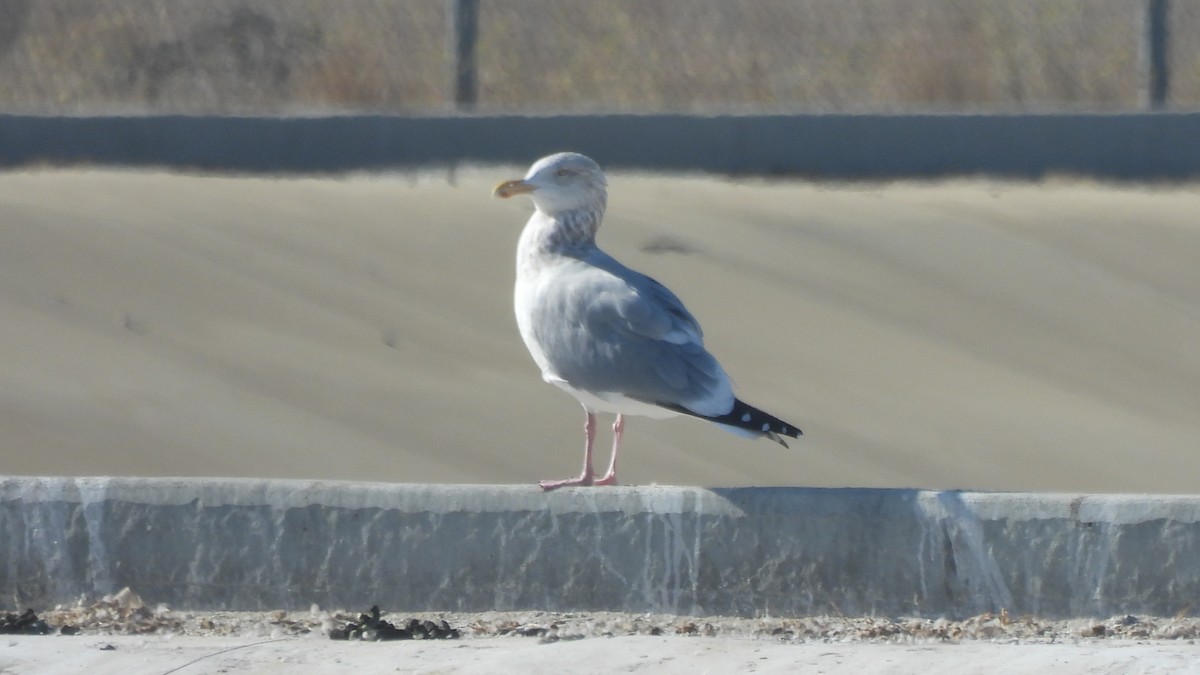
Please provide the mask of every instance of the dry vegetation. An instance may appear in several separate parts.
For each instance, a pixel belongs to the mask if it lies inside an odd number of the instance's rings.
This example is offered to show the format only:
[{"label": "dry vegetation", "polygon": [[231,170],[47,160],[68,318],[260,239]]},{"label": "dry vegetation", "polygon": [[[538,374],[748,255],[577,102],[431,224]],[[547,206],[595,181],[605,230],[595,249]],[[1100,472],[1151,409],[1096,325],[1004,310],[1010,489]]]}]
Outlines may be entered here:
[{"label": "dry vegetation", "polygon": [[[1008,110],[1127,109],[1138,107],[1143,4],[1126,0],[1014,0],[986,3],[959,0],[761,0],[754,2],[706,0],[490,0],[480,4],[479,54],[479,109],[504,112],[530,109],[630,111],[997,109]],[[332,110],[419,113],[448,110],[447,0],[361,0],[347,4],[312,0],[92,0],[6,0],[0,4],[0,110],[11,112],[91,112],[289,113]],[[1171,106],[1184,109],[1200,104],[1200,0],[1171,0]]]}]

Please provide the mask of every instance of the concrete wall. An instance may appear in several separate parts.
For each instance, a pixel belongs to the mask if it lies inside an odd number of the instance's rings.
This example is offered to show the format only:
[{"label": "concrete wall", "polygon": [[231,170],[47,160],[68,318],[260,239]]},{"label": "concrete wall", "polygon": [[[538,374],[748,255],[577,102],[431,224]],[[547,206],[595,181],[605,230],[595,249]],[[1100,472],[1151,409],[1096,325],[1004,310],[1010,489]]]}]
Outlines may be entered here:
[{"label": "concrete wall", "polygon": [[961,616],[1007,608],[1011,613],[1058,617],[1133,614],[1172,615],[1200,599],[1200,497],[998,494],[861,489],[623,487],[543,493],[534,486],[400,485],[222,479],[10,478],[0,480],[0,606],[41,608],[131,587],[151,603],[164,602],[176,609],[357,608],[377,604],[392,611],[545,609],[781,616],[819,613]]},{"label": "concrete wall", "polygon": [[231,117],[57,117],[0,115],[0,166],[86,162],[122,165],[156,165],[214,170],[265,171],[335,171],[475,163],[525,164],[546,153],[570,148],[591,155],[607,167],[747,174],[793,174],[838,178],[879,178],[979,174],[1032,178],[1055,172],[1121,179],[1185,178],[1200,175],[1200,113],[1149,114],[969,115],[755,115],[733,116],[642,115],[396,117],[370,116],[263,118]]}]

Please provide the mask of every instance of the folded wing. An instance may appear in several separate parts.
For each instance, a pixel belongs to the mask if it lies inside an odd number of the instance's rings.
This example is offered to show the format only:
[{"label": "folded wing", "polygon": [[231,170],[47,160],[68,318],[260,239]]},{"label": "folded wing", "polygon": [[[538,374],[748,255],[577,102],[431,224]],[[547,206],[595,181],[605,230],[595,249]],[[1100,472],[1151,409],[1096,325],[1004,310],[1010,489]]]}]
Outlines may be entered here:
[{"label": "folded wing", "polygon": [[587,260],[570,259],[545,275],[538,287],[538,301],[534,303],[533,331],[553,371],[573,387],[597,394],[614,393],[671,409],[707,417],[728,414],[735,401],[729,379],[715,359],[704,349],[700,325],[674,294],[653,279],[625,267],[597,249]]}]

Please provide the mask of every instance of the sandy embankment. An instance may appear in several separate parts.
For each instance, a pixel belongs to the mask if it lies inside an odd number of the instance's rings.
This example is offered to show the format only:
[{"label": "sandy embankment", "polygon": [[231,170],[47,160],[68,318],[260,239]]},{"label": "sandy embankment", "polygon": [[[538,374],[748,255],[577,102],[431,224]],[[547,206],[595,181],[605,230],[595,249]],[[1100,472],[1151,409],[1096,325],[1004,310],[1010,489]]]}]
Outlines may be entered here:
[{"label": "sandy embankment", "polygon": [[[427,482],[527,482],[577,471],[582,417],[575,401],[541,382],[516,333],[510,310],[513,249],[530,205],[489,199],[490,185],[523,169],[460,172],[452,185],[444,175],[300,179],[197,177],[144,172],[48,171],[0,174],[0,437],[5,440],[0,474],[233,475]],[[802,426],[807,434],[789,449],[741,440],[694,421],[630,421],[622,470],[623,482],[717,485],[882,486],[1011,490],[1194,492],[1200,488],[1200,195],[1194,186],[1150,190],[1083,184],[1026,185],[982,182],[842,186],[615,175],[601,245],[676,290],[703,323],[711,350],[724,362],[743,398]]]}]

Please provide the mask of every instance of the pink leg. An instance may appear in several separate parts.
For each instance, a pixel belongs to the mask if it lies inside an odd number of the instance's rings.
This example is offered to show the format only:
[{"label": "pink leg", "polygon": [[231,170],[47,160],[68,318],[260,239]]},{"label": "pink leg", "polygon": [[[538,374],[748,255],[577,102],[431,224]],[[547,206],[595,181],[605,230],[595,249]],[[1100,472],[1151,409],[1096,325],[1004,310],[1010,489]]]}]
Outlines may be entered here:
[{"label": "pink leg", "polygon": [[612,454],[609,467],[605,475],[594,483],[596,486],[607,485],[614,485],[617,483],[616,474],[617,458],[624,429],[624,422],[623,415],[618,414],[612,428],[613,430],[613,441]]},{"label": "pink leg", "polygon": [[586,415],[585,428],[584,426],[586,440],[585,447],[583,468],[581,474],[575,478],[554,481],[546,480],[539,482],[539,486],[545,491],[553,490],[561,487],[574,486],[592,486],[594,475],[592,465],[593,449],[596,431],[596,417],[594,413],[585,409]]}]

